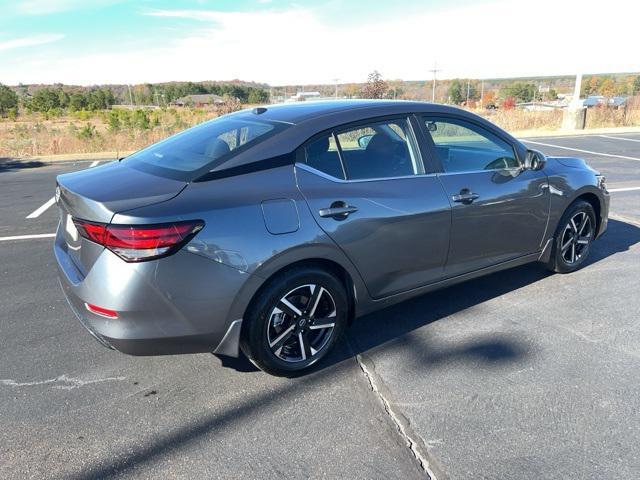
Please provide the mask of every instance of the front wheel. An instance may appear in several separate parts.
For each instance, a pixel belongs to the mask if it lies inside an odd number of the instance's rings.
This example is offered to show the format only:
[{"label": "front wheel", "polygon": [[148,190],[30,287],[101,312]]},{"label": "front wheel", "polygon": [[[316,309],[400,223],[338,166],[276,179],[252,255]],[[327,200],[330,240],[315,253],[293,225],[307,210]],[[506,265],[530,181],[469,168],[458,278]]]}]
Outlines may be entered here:
[{"label": "front wheel", "polygon": [[349,309],[347,297],[343,284],[331,274],[319,268],[295,268],[284,273],[271,280],[256,299],[246,316],[241,343],[241,347],[246,356],[263,371],[274,375],[291,376],[303,371],[328,354],[345,329]]},{"label": "front wheel", "polygon": [[558,273],[570,273],[580,268],[585,262],[596,234],[596,218],[594,210],[591,204],[585,201],[580,200],[573,203],[564,214],[555,233],[552,253],[547,268]]}]

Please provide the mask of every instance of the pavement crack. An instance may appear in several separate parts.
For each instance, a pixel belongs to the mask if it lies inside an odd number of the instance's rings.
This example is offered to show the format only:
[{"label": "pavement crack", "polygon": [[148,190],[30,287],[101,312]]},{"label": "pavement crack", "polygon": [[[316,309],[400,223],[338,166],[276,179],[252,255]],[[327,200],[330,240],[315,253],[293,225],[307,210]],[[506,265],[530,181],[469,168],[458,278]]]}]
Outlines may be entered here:
[{"label": "pavement crack", "polygon": [[426,446],[420,436],[412,429],[408,420],[403,414],[394,408],[395,404],[389,400],[389,395],[386,386],[376,371],[372,360],[365,355],[358,353],[355,357],[359,366],[368,382],[371,389],[375,393],[382,404],[385,412],[394,424],[398,432],[406,444],[422,470],[432,480],[437,480],[434,472],[433,463],[429,458]]},{"label": "pavement crack", "polygon": [[7,386],[16,388],[21,387],[28,387],[46,385],[52,385],[52,388],[66,390],[70,390],[91,384],[112,381],[120,381],[125,380],[125,377],[110,377],[87,380],[68,376],[64,374],[55,378],[38,381],[28,382],[20,382],[10,379],[0,379],[0,384]]}]

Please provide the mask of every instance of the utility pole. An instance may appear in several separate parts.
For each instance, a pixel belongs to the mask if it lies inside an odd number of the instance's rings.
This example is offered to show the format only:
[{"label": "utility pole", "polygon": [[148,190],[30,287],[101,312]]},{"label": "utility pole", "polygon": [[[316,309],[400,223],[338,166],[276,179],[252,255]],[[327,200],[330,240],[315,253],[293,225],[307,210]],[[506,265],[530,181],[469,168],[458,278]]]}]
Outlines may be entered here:
[{"label": "utility pole", "polygon": [[437,72],[442,71],[437,68],[437,62],[434,63],[434,68],[430,70],[429,71],[433,73],[433,77],[432,94],[432,102],[435,103],[436,80],[436,78]]},{"label": "utility pole", "polygon": [[129,84],[127,84],[130,100],[130,105],[133,106],[133,100],[131,90],[131,88]]},{"label": "utility pole", "polygon": [[580,99],[581,90],[582,74],[578,73],[576,77],[573,96],[572,100],[564,111],[563,118],[562,129],[569,130],[584,129],[586,120],[586,109]]},{"label": "utility pole", "polygon": [[481,110],[484,106],[483,104],[484,90],[484,80],[481,80],[481,91],[480,102],[480,106]]},{"label": "utility pole", "polygon": [[335,84],[335,99],[339,98],[338,97],[338,82],[340,79],[338,78],[333,79],[333,80]]}]

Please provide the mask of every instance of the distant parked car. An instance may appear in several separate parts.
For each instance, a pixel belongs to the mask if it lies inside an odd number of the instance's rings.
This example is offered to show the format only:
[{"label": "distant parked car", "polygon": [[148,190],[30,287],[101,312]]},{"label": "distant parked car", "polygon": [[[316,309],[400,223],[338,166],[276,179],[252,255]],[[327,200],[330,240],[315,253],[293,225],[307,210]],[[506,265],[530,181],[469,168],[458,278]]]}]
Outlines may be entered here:
[{"label": "distant parked car", "polygon": [[62,213],[54,246],[62,287],[80,322],[103,344],[129,354],[148,355],[211,351],[236,357],[241,349],[257,366],[272,374],[289,375],[303,371],[328,354],[353,318],[435,289],[536,260],[556,272],[571,272],[584,265],[593,241],[606,230],[609,200],[603,178],[578,158],[548,157],[527,148],[510,135],[474,114],[448,106],[396,101],[336,101],[263,107],[227,115],[180,133],[118,162],[58,177],[57,201]]}]

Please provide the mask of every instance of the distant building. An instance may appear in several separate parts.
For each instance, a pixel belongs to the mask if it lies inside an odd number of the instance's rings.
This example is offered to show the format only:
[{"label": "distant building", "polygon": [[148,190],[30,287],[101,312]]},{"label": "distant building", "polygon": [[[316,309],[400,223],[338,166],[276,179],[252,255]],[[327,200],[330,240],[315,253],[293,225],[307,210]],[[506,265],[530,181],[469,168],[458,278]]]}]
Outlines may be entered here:
[{"label": "distant building", "polygon": [[606,104],[606,100],[604,96],[598,95],[591,95],[584,99],[583,102],[583,106],[589,108],[595,107],[600,105],[604,105]]},{"label": "distant building", "polygon": [[620,96],[616,96],[608,98],[601,95],[593,95],[586,98],[583,102],[583,106],[589,108],[600,106],[605,106],[617,109],[621,108],[625,108],[627,101],[627,97]]},{"label": "distant building", "polygon": [[120,104],[115,104],[111,106],[111,109],[116,110],[155,110],[160,108],[159,106],[153,105],[140,105]]},{"label": "distant building", "polygon": [[170,105],[182,107],[186,106],[190,106],[201,107],[207,106],[225,104],[225,99],[221,96],[213,94],[194,94],[192,95],[188,95],[179,98],[170,103]]},{"label": "distant building", "polygon": [[305,101],[310,99],[317,100],[322,98],[320,92],[313,91],[311,92],[299,92],[293,95],[286,100],[286,102],[292,102]]},{"label": "distant building", "polygon": [[551,101],[547,102],[525,102],[516,104],[516,107],[521,108],[528,111],[549,111],[566,108],[566,104],[561,101]]},{"label": "distant building", "polygon": [[607,103],[608,106],[614,108],[618,109],[619,108],[625,108],[627,103],[627,97],[617,96],[610,98]]}]

